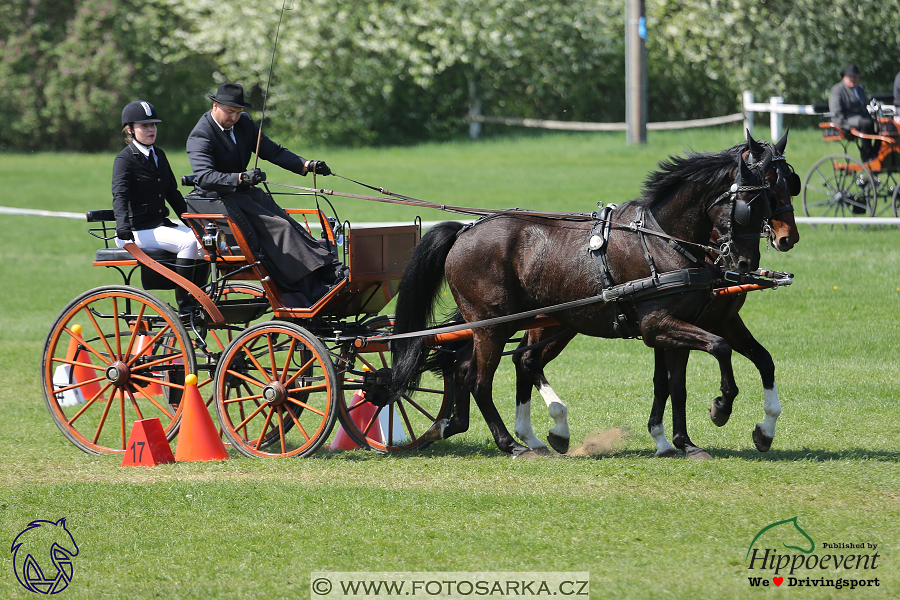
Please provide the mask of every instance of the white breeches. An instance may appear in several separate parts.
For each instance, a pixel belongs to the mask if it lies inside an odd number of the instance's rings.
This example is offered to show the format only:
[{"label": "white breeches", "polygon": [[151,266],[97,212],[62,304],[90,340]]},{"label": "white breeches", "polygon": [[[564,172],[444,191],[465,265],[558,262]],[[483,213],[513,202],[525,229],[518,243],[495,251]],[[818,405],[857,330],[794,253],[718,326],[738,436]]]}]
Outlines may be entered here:
[{"label": "white breeches", "polygon": [[[192,230],[182,226],[176,227],[160,226],[153,229],[138,230],[133,232],[135,244],[142,249],[159,249],[175,253],[177,258],[194,259],[201,259],[204,255],[202,249]],[[115,243],[120,249],[126,242],[116,238]]]}]

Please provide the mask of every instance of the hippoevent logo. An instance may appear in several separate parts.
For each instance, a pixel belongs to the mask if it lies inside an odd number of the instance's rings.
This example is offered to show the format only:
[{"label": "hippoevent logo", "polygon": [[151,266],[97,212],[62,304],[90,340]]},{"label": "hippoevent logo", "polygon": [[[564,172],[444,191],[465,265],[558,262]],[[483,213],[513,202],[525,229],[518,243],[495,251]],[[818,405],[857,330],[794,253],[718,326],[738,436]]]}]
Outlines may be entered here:
[{"label": "hippoevent logo", "polygon": [[62,518],[57,521],[47,521],[41,520],[33,521],[15,537],[11,549],[15,574],[22,587],[32,592],[42,594],[56,594],[64,590],[72,580],[73,572],[73,558],[78,555],[79,550],[72,535],[66,527],[66,519]]},{"label": "hippoevent logo", "polygon": [[[880,581],[874,572],[879,566],[878,544],[870,542],[827,542],[819,544],[820,552],[816,552],[817,545],[813,538],[800,526],[796,517],[774,522],[764,527],[755,535],[748,548],[746,556],[749,570],[754,571],[748,578],[750,587],[782,587],[816,587],[842,589],[854,589],[858,587],[880,587]],[[833,552],[840,549],[841,553]]]}]

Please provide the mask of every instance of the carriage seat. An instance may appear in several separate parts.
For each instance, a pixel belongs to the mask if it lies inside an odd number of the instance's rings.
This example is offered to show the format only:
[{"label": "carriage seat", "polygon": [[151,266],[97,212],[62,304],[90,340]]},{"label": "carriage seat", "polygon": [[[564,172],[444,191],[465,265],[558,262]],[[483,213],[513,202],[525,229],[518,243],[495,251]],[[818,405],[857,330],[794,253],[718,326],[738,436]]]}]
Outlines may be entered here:
[{"label": "carriage seat", "polygon": [[[135,261],[134,257],[124,248],[100,248],[95,253],[95,262],[99,263],[104,262],[112,262]],[[168,266],[174,266],[176,257],[175,253],[159,249],[153,249],[147,248],[141,250],[151,258]]]}]

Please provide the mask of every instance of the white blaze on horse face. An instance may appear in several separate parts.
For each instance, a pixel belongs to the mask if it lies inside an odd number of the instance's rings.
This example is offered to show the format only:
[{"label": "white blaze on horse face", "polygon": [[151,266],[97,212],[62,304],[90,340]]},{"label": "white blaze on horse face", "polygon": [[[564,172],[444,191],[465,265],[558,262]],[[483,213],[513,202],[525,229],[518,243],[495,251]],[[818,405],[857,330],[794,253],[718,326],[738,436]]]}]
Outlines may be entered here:
[{"label": "white blaze on horse face", "polygon": [[657,455],[675,453],[676,449],[668,441],[666,437],[664,425],[661,423],[650,428],[649,432],[653,440],[657,447]]},{"label": "white blaze on horse face", "polygon": [[766,415],[763,423],[757,424],[765,435],[770,438],[774,438],[776,422],[782,411],[777,391],[777,386],[773,385],[772,389],[764,389],[764,411]]},{"label": "white blaze on horse face", "polygon": [[570,439],[570,432],[567,420],[567,407],[561,400],[550,385],[545,380],[537,386],[539,391],[547,406],[550,417],[554,420],[555,424],[548,432],[565,439]]},{"label": "white blaze on horse face", "polygon": [[516,416],[514,428],[514,432],[517,437],[531,449],[546,449],[547,447],[534,433],[531,421],[531,402],[530,401],[516,406]]}]

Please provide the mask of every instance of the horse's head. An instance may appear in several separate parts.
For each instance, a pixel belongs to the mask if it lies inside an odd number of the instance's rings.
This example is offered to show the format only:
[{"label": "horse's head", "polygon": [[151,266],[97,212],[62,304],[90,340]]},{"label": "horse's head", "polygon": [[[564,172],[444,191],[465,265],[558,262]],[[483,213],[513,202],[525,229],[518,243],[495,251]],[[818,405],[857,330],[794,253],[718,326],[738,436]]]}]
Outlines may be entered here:
[{"label": "horse's head", "polygon": [[742,272],[752,271],[758,268],[760,259],[759,242],[765,221],[772,217],[774,202],[772,190],[765,177],[774,157],[772,150],[767,150],[762,157],[753,167],[749,166],[742,156],[737,156],[737,168],[734,182],[729,189],[711,202],[707,212],[718,235],[718,243],[722,253],[720,259],[726,267]]},{"label": "horse's head", "polygon": [[774,194],[773,214],[768,223],[766,231],[769,242],[776,250],[784,252],[790,250],[799,240],[799,233],[794,216],[794,208],[792,204],[792,197],[799,195],[801,186],[800,178],[784,157],[789,129],[775,145],[765,142],[757,142],[747,131],[748,149],[744,155],[749,164],[755,164],[763,158],[768,149],[772,152],[772,160],[765,176]]}]

